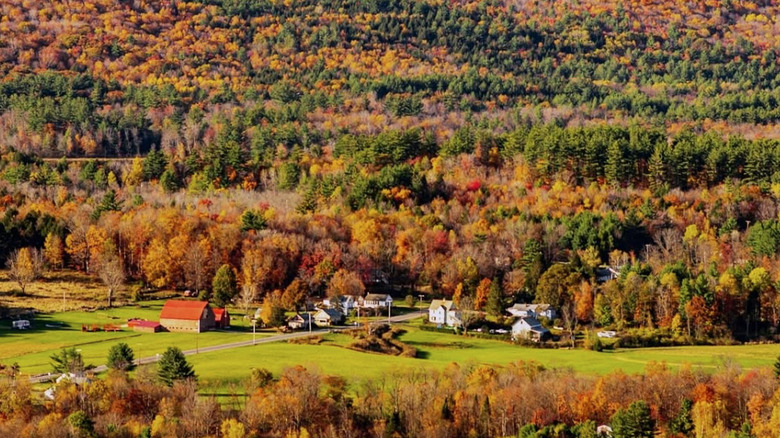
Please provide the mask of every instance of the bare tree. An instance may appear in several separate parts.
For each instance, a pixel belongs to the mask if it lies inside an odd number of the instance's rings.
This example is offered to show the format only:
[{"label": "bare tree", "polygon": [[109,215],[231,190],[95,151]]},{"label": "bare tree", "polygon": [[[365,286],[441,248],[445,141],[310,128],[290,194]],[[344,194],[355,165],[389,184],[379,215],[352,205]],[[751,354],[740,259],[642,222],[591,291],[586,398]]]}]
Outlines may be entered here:
[{"label": "bare tree", "polygon": [[203,288],[206,281],[207,264],[208,260],[208,254],[204,250],[200,244],[194,243],[185,256],[184,264],[185,278],[188,286],[190,286],[195,289],[196,294],[199,294]]},{"label": "bare tree", "polygon": [[569,334],[571,342],[572,348],[575,348],[575,334],[577,322],[575,311],[575,301],[572,299],[568,299],[561,308],[561,316],[565,327]]},{"label": "bare tree", "polygon": [[241,291],[239,297],[239,301],[243,309],[245,314],[247,314],[249,308],[256,299],[257,295],[257,285],[253,283],[244,283],[241,288]]},{"label": "bare tree", "polygon": [[116,255],[110,255],[99,264],[99,276],[104,283],[108,288],[108,307],[111,307],[114,295],[117,289],[123,285],[125,279],[125,275],[119,259]]},{"label": "bare tree", "polygon": [[8,276],[13,281],[19,284],[22,294],[26,294],[26,287],[37,279],[42,275],[44,263],[42,255],[37,249],[26,247],[13,251],[7,262],[7,266],[9,270]]},{"label": "bare tree", "polygon": [[474,300],[470,297],[467,296],[462,298],[461,297],[458,307],[460,311],[460,317],[461,325],[464,331],[467,332],[469,326],[475,322],[480,319],[480,312],[474,310]]}]

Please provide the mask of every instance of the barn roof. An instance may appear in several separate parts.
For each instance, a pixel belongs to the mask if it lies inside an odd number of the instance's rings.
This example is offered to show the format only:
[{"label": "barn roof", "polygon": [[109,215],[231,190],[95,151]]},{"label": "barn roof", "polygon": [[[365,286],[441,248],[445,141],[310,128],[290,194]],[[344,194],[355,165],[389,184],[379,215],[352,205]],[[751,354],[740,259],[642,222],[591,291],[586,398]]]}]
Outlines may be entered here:
[{"label": "barn roof", "polygon": [[160,315],[161,319],[197,320],[200,320],[204,309],[208,307],[208,301],[168,300],[164,305]]},{"label": "barn roof", "polygon": [[227,309],[223,308],[214,308],[213,311],[215,316],[215,320],[218,322],[222,320],[225,316],[229,317],[229,312],[227,312]]}]

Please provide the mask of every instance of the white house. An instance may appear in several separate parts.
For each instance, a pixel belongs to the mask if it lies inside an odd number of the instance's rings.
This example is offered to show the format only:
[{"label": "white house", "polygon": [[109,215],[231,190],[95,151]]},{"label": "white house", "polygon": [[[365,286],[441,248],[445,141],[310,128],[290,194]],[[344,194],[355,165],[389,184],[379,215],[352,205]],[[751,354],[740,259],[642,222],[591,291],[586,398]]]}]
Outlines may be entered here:
[{"label": "white house", "polygon": [[342,313],[335,309],[320,309],[314,316],[315,323],[319,326],[327,326],[339,324],[342,322],[343,317]]},{"label": "white house", "polygon": [[536,341],[542,340],[550,335],[549,330],[543,327],[539,321],[532,317],[520,317],[512,326],[512,335],[514,339],[528,339]]},{"label": "white house", "polygon": [[432,300],[429,310],[429,321],[434,324],[450,326],[451,327],[461,325],[461,314],[455,305],[452,300]]},{"label": "white house", "polygon": [[313,325],[313,320],[310,313],[307,312],[302,314],[298,313],[294,316],[289,319],[287,323],[291,329],[295,329],[308,328],[312,323]]},{"label": "white house", "polygon": [[339,308],[345,314],[358,307],[358,303],[359,297],[352,295],[343,295],[336,297],[331,297],[323,299],[322,304],[330,308]]},{"label": "white house", "polygon": [[362,307],[367,308],[386,308],[392,306],[393,299],[390,295],[386,294],[368,294],[363,300]]},{"label": "white house", "polygon": [[517,303],[507,309],[507,312],[514,316],[521,318],[527,317],[538,318],[543,317],[552,320],[557,317],[557,313],[554,308],[548,304],[527,304]]}]

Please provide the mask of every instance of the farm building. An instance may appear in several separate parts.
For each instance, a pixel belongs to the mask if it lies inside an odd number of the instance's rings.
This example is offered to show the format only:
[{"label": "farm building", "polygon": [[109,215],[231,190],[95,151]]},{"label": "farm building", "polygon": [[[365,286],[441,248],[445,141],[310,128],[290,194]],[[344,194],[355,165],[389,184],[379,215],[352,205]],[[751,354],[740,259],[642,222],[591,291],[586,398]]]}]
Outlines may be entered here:
[{"label": "farm building", "polygon": [[156,321],[136,320],[128,322],[128,327],[132,328],[136,332],[151,333],[155,333],[161,331],[162,327],[160,323]]},{"label": "farm building", "polygon": [[169,331],[174,332],[200,332],[213,329],[215,326],[215,316],[207,301],[198,301],[168,300],[164,305],[160,315],[160,324]]},{"label": "farm building", "polygon": [[226,308],[217,308],[213,309],[215,320],[215,327],[219,329],[226,329],[230,328],[230,314]]}]

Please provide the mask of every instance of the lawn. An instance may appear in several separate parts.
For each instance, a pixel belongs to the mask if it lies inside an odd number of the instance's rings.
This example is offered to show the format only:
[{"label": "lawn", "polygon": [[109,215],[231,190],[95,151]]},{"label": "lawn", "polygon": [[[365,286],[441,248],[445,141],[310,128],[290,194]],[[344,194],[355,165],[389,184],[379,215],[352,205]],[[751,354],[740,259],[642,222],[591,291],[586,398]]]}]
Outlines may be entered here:
[{"label": "lawn", "polygon": [[394,357],[360,352],[344,348],[350,341],[350,337],[342,334],[327,334],[320,345],[304,345],[288,343],[273,343],[193,356],[190,359],[200,377],[203,390],[207,393],[224,393],[229,385],[238,385],[249,376],[251,368],[266,368],[278,375],[284,368],[299,365],[315,368],[325,374],[341,375],[351,380],[379,377],[395,371],[407,369],[441,369],[453,362],[460,364],[479,363],[503,366],[516,361],[534,361],[550,368],[570,368],[577,372],[589,374],[604,374],[612,372],[642,373],[651,362],[665,362],[673,369],[686,364],[709,371],[728,361],[733,361],[745,368],[770,366],[780,354],[780,345],[732,346],[703,346],[637,349],[626,349],[602,353],[585,350],[523,348],[506,342],[458,336],[450,334],[422,331],[411,325],[407,325],[408,332],[399,338],[418,349],[419,358]]},{"label": "lawn", "polygon": [[[65,347],[75,347],[80,349],[86,363],[96,365],[104,364],[107,353],[111,346],[119,342],[126,342],[134,350],[136,357],[152,356],[162,352],[168,347],[174,345],[186,350],[206,346],[252,339],[251,327],[248,322],[239,317],[231,320],[235,330],[206,332],[197,335],[190,333],[136,333],[126,328],[118,332],[81,332],[81,324],[96,324],[101,327],[105,324],[121,325],[126,323],[129,318],[139,318],[151,320],[158,320],[163,301],[149,301],[136,306],[128,306],[92,311],[68,312],[37,315],[33,322],[33,329],[22,331],[10,329],[10,321],[0,322],[0,362],[6,364],[19,363],[23,373],[34,374],[51,371],[49,356]],[[258,338],[270,335],[275,332],[258,330]]]}]

